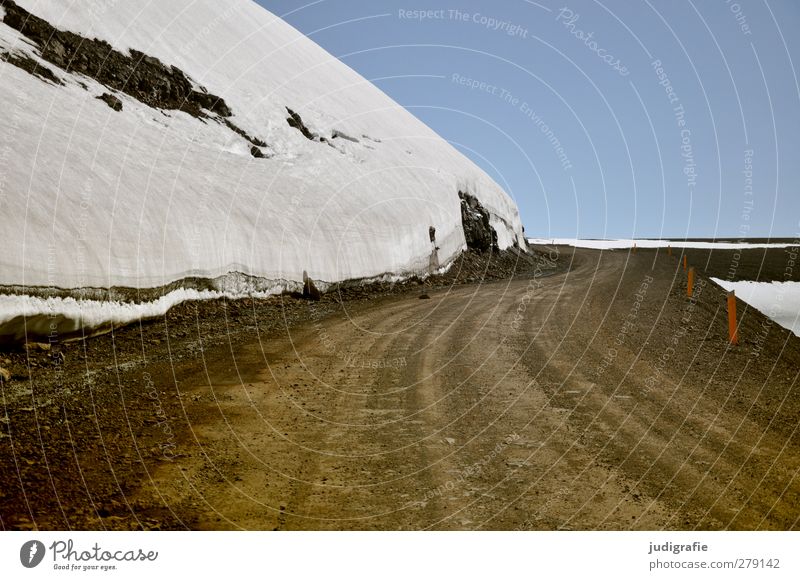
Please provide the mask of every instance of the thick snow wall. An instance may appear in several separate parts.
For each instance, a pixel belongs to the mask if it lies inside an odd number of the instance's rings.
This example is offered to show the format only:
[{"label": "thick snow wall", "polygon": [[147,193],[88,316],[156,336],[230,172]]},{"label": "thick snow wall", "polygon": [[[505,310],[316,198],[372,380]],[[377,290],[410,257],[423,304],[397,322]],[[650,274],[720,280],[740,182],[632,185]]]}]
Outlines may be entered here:
[{"label": "thick snow wall", "polygon": [[[219,123],[179,112],[156,110],[123,93],[115,93],[124,106],[119,113],[97,98],[109,89],[88,77],[70,74],[43,61],[23,35],[0,22],[0,51],[30,56],[48,66],[64,84],[49,83],[5,62],[0,62],[0,171],[3,177],[0,205],[4,218],[4,250],[0,255],[0,286],[76,288],[157,288],[188,277],[218,278],[234,271],[266,280],[300,282],[305,270],[314,280],[333,282],[387,275],[403,276],[428,272],[432,264],[429,226],[436,228],[437,264],[447,264],[465,248],[458,191],[470,192],[490,212],[500,248],[524,244],[517,207],[513,200],[477,166],[365,79],[277,17],[248,0],[183,0],[104,3],[63,0],[19,0],[16,4],[59,28],[106,41],[119,52],[135,49],[184,71],[197,85],[225,99],[236,125],[267,143],[267,159],[252,158],[249,143]],[[286,106],[300,114],[307,127],[325,141],[312,141],[286,123]]]}]

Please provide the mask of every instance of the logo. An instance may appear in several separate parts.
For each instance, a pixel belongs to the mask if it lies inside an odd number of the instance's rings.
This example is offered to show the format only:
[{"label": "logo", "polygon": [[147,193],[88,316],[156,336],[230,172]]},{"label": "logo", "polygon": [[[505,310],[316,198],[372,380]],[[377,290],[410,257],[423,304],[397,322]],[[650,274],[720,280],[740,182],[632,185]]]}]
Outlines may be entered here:
[{"label": "logo", "polygon": [[20,550],[20,560],[23,566],[27,568],[33,568],[39,565],[45,556],[45,547],[43,543],[37,540],[31,540],[24,543]]}]

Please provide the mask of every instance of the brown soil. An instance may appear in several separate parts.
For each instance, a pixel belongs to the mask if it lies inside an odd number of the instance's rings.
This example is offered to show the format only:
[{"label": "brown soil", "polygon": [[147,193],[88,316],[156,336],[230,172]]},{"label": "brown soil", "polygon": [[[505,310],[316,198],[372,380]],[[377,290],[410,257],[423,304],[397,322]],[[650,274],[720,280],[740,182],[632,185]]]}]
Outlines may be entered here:
[{"label": "brown soil", "polygon": [[[771,282],[800,281],[800,239],[749,239],[744,241],[758,243],[780,243],[793,244],[786,248],[754,248],[737,250],[705,248],[672,248],[672,255],[678,259],[682,259],[683,255],[687,255],[688,263],[707,276],[729,281],[754,281]],[[652,256],[668,254],[667,248],[638,248],[636,253]],[[620,249],[613,252],[627,253],[630,251]]]},{"label": "brown soil", "polygon": [[751,280],[758,281],[800,281],[800,244],[787,248],[758,248],[734,251],[729,250],[723,251],[707,249],[685,249],[689,262],[700,268],[710,276],[729,281]]},{"label": "brown soil", "polygon": [[266,301],[198,303],[177,308],[163,320],[64,347],[67,362],[55,366],[47,352],[8,354],[14,379],[1,390],[6,414],[0,421],[0,523],[4,529],[672,529],[796,529],[800,526],[799,339],[740,302],[741,345],[728,346],[724,293],[700,273],[693,300],[687,298],[682,268],[663,252],[600,252],[561,248],[562,271],[525,269],[508,257],[504,271],[518,270],[514,278],[480,284],[486,258],[471,257],[447,277],[421,286],[354,288],[312,304],[286,297]]}]

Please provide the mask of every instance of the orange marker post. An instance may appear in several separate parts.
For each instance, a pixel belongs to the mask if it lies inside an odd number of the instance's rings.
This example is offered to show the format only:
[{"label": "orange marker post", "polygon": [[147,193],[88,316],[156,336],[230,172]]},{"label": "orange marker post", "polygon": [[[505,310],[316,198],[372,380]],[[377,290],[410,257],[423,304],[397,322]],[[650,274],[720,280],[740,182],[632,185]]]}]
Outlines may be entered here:
[{"label": "orange marker post", "polygon": [[671,245],[668,245],[667,252],[668,252],[668,256],[672,257],[672,250]]},{"label": "orange marker post", "polygon": [[685,254],[683,257],[683,268],[685,272],[687,270],[688,262],[687,257]]},{"label": "orange marker post", "polygon": [[736,302],[735,291],[729,291],[727,295],[728,324],[729,328],[729,342],[733,345],[738,345],[737,317],[736,310]]},{"label": "orange marker post", "polygon": [[692,297],[693,293],[694,277],[695,271],[694,267],[690,267],[688,271],[687,284],[687,295],[690,299]]}]

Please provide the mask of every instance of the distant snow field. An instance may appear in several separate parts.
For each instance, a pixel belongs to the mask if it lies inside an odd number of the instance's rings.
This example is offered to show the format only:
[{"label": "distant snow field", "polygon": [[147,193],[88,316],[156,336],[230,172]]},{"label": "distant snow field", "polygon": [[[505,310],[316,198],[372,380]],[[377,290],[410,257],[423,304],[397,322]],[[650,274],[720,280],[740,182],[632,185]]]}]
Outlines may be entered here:
[{"label": "distant snow field", "polygon": [[737,296],[748,304],[757,309],[782,326],[800,336],[800,282],[759,282],[747,281],[731,282],[713,278],[713,281],[728,291],[734,290]]},{"label": "distant snow field", "polygon": [[640,248],[657,248],[670,246],[675,248],[718,249],[741,249],[764,248],[784,248],[794,246],[799,244],[785,243],[716,242],[694,241],[681,241],[645,239],[586,239],[564,238],[532,238],[527,241],[534,245],[565,245],[579,248],[596,249],[629,249],[635,245]]}]

